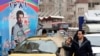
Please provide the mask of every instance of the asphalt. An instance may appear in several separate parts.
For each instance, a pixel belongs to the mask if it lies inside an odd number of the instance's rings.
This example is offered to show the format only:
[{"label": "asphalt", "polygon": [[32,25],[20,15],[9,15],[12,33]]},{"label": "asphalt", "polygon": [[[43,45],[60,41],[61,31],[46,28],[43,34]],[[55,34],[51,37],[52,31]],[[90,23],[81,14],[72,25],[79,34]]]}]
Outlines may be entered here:
[{"label": "asphalt", "polygon": [[[65,39],[59,32],[52,37],[50,37],[57,45],[58,47],[62,47],[62,43],[65,42]],[[62,56],[65,56],[65,52],[63,48],[60,49],[60,54],[58,55]]]}]

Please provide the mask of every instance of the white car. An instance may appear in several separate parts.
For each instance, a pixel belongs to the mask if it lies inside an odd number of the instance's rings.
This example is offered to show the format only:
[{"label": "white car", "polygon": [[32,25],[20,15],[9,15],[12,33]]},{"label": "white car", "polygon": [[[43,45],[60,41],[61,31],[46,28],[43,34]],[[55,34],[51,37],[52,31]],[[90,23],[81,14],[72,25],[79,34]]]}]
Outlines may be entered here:
[{"label": "white car", "polygon": [[100,56],[100,34],[86,34],[85,37],[90,41],[92,45],[92,49],[94,54],[94,56]]}]

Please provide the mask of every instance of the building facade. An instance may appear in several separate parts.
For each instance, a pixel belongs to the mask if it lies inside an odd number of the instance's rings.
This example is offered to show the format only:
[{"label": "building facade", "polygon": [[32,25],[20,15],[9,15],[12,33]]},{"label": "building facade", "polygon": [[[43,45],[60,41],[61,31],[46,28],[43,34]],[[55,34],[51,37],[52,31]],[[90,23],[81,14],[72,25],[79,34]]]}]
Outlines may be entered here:
[{"label": "building facade", "polygon": [[75,7],[74,9],[75,5],[74,7],[75,3],[75,0],[45,0],[47,1],[43,0],[40,0],[39,5],[40,10],[39,11],[39,17],[43,17],[54,16],[64,16],[64,20],[62,20],[70,24],[71,25],[75,19],[75,15],[74,17],[75,13],[74,10],[75,12]]},{"label": "building facade", "polygon": [[92,10],[96,9],[100,9],[99,6],[100,8],[100,0],[39,0],[39,17],[43,17],[54,16],[64,16],[64,20],[62,20],[70,24],[70,26],[74,27],[78,26],[78,17],[80,16],[84,16],[84,13],[88,11],[89,10],[94,9]]}]

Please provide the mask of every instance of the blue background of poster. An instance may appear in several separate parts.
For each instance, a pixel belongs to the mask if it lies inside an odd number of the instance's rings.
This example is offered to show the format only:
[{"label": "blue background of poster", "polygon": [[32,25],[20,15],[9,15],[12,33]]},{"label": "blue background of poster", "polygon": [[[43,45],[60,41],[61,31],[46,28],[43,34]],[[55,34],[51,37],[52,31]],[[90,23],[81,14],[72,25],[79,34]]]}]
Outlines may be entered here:
[{"label": "blue background of poster", "polygon": [[2,56],[2,38],[0,33],[0,56]]}]

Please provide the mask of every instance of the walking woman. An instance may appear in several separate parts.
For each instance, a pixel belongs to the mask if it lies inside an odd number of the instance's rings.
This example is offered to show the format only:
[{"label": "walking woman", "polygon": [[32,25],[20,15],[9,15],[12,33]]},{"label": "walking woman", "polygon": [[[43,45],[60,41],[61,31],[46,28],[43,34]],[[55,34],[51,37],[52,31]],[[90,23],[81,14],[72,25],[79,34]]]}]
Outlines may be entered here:
[{"label": "walking woman", "polygon": [[72,38],[70,37],[68,37],[65,42],[65,43],[62,44],[63,49],[64,47],[65,52],[65,56],[69,56],[69,53],[71,48]]}]

